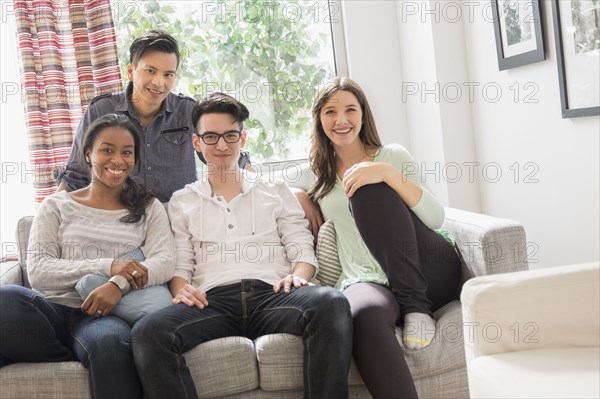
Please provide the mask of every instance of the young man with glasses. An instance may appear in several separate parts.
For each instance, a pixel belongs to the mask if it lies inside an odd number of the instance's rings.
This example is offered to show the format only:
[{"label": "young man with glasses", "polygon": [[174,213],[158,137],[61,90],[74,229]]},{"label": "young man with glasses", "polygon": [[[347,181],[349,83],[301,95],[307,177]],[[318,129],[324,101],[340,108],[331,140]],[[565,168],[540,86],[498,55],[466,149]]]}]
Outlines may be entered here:
[{"label": "young man with glasses", "polygon": [[207,161],[206,176],[174,193],[169,205],[169,215],[176,242],[176,270],[170,285],[174,305],[147,316],[137,323],[132,333],[135,361],[146,395],[150,398],[176,397],[197,397],[196,387],[182,355],[203,342],[229,336],[243,336],[253,339],[271,333],[288,333],[302,336],[304,347],[304,396],[312,398],[344,398],[348,396],[347,380],[352,346],[352,327],[348,303],[343,295],[333,288],[312,286],[308,283],[316,271],[312,235],[308,229],[303,210],[284,182],[264,182],[245,174],[236,162],[247,137],[241,124],[249,117],[248,109],[232,97],[216,92],[196,105],[192,113],[197,135],[193,138],[196,149],[202,152]]}]

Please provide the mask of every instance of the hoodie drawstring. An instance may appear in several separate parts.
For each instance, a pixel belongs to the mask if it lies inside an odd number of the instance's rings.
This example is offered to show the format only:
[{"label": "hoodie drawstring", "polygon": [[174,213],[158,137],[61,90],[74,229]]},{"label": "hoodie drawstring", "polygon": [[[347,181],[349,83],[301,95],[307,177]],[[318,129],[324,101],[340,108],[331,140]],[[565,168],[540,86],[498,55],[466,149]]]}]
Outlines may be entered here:
[{"label": "hoodie drawstring", "polygon": [[204,201],[204,197],[203,199],[200,195],[200,216],[201,214],[200,221],[200,248],[202,248],[203,244],[203,225],[204,217],[202,217],[203,213]]},{"label": "hoodie drawstring", "polygon": [[252,235],[255,235],[255,202],[254,189],[251,189],[251,206],[252,226]]}]

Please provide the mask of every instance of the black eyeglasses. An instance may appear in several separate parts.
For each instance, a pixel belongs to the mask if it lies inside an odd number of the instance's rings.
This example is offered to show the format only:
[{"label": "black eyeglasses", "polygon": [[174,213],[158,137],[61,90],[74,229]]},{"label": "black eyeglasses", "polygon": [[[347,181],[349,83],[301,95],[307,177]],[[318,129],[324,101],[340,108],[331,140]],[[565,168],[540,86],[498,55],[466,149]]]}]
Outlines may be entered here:
[{"label": "black eyeglasses", "polygon": [[199,136],[205,144],[210,145],[216,145],[221,138],[227,143],[234,143],[238,142],[241,138],[242,132],[240,131],[230,131],[232,132],[227,132],[223,134],[212,133],[198,134],[198,138]]}]

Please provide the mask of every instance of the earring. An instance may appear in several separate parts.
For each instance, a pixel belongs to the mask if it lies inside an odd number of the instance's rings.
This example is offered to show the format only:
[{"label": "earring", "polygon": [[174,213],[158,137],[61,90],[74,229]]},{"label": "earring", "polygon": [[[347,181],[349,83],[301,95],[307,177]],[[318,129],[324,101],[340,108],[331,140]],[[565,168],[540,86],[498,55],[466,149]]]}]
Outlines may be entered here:
[{"label": "earring", "polygon": [[86,161],[89,166],[91,163],[90,158],[88,157],[86,157]]}]

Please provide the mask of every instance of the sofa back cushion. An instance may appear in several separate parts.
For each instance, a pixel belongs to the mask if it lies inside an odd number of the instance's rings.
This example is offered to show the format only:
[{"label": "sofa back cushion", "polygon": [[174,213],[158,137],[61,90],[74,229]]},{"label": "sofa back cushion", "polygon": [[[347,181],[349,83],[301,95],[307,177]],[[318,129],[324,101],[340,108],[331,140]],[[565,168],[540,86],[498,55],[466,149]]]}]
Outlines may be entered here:
[{"label": "sofa back cushion", "polygon": [[[331,286],[335,286],[341,274],[342,270],[337,253],[336,235],[333,222],[329,220],[321,226],[318,236],[316,252],[319,267],[319,271],[315,277],[317,281],[322,285]],[[27,216],[21,218],[18,222],[16,230],[16,238],[19,250],[18,255],[18,259],[23,271],[23,278],[24,286],[31,288],[27,275],[27,252],[31,227],[34,216]]]},{"label": "sofa back cushion", "polygon": [[336,235],[333,223],[330,219],[321,226],[318,235],[316,254],[319,266],[319,270],[316,276],[316,280],[322,285],[331,286],[335,286],[341,274],[342,270],[337,251]]},{"label": "sofa back cushion", "polygon": [[34,218],[33,216],[26,216],[19,219],[16,230],[15,234],[18,245],[19,250],[18,255],[18,260],[20,264],[22,269],[23,279],[23,285],[28,288],[31,288],[28,278],[27,271],[27,262],[28,246],[31,226]]}]

